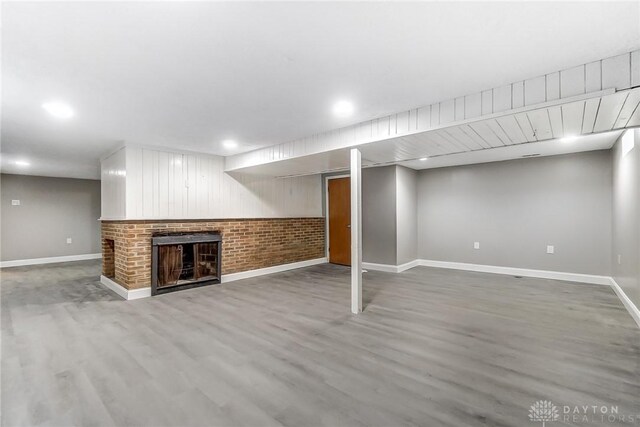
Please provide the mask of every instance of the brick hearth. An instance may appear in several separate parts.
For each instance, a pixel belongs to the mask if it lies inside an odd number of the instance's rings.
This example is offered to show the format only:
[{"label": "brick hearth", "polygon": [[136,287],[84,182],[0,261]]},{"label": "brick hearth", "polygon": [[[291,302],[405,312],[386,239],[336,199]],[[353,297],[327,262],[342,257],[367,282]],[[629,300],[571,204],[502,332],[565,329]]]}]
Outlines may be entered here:
[{"label": "brick hearth", "polygon": [[151,238],[154,233],[216,231],[221,233],[223,239],[222,254],[222,274],[228,274],[324,257],[325,225],[324,218],[285,218],[283,219],[258,219],[149,221],[145,220],[102,221],[103,274],[128,289],[136,289],[150,286],[151,276]]}]

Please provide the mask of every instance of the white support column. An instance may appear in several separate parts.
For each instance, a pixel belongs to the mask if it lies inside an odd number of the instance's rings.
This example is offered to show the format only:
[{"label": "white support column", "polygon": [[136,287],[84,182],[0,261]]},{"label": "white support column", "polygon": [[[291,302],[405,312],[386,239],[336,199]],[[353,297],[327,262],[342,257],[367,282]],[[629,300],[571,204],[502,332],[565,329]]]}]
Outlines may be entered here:
[{"label": "white support column", "polygon": [[351,310],[353,314],[362,313],[362,213],[361,180],[361,154],[359,150],[355,148],[350,151],[351,158],[350,165],[351,205]]}]

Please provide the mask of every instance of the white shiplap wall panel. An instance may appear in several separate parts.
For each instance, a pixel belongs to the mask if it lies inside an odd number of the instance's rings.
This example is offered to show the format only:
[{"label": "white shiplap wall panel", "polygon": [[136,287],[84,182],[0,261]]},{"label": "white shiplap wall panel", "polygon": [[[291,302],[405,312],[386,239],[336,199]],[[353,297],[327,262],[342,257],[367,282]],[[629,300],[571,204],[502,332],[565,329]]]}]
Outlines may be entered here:
[{"label": "white shiplap wall panel", "polygon": [[497,118],[496,120],[512,142],[516,144],[527,142],[527,140],[519,125],[514,116],[506,116]]},{"label": "white shiplap wall panel", "polygon": [[546,89],[546,97],[547,101],[556,100],[560,98],[560,75],[559,71],[554,73],[546,74],[546,81],[545,85]]},{"label": "white shiplap wall panel", "polygon": [[525,104],[525,99],[524,82],[523,81],[519,82],[512,83],[512,108],[522,108]]},{"label": "white shiplap wall panel", "polygon": [[422,107],[417,110],[417,130],[426,130],[431,129],[431,105],[426,107]]},{"label": "white shiplap wall panel", "polygon": [[524,82],[524,101],[526,106],[538,104],[542,103],[546,101],[546,88],[545,86],[546,80],[545,76],[540,76],[536,78],[529,79]]},{"label": "white shiplap wall panel", "polygon": [[620,55],[602,60],[602,83],[603,89],[612,88],[621,89],[629,87],[631,83],[631,53]]},{"label": "white shiplap wall panel", "polygon": [[492,90],[489,90],[481,92],[482,106],[482,115],[486,115],[493,114],[493,92]]},{"label": "white shiplap wall panel", "polygon": [[440,122],[440,105],[439,103],[437,104],[432,104],[431,107],[431,128],[439,126]]},{"label": "white shiplap wall panel", "polygon": [[639,51],[635,51],[631,53],[631,86],[633,87],[640,86],[640,49]]},{"label": "white shiplap wall panel", "polygon": [[454,112],[454,117],[455,121],[461,121],[465,119],[465,98],[463,97],[459,97],[455,99]]},{"label": "white shiplap wall panel", "polygon": [[466,119],[478,117],[482,115],[482,97],[481,93],[478,93],[466,96],[464,101],[465,115],[464,113]]},{"label": "white shiplap wall panel", "polygon": [[453,122],[455,119],[455,100],[448,100],[440,103],[440,114],[439,123],[444,124]]},{"label": "white shiplap wall panel", "polygon": [[493,89],[493,113],[509,110],[512,108],[512,98],[511,85],[508,85]]},{"label": "white shiplap wall panel", "polygon": [[580,66],[565,70],[560,72],[560,77],[561,97],[569,97],[584,94],[585,92],[585,66]]},{"label": "white shiplap wall panel", "polygon": [[[103,161],[104,190],[103,219],[166,219],[217,218],[304,217],[321,216],[321,180],[319,175],[287,178],[260,177],[253,175],[238,175],[234,177],[224,171],[224,159],[218,156],[176,153],[144,147],[128,146]],[[116,166],[122,171],[117,175],[109,170],[116,170]],[[120,180],[111,179],[118,176]]]},{"label": "white shiplap wall panel", "polygon": [[126,209],[125,209],[127,197],[126,190],[126,160],[125,149],[122,148],[101,161],[101,203],[102,209],[101,214],[102,218],[124,219],[126,215]]},{"label": "white shiplap wall panel", "polygon": [[602,90],[602,78],[601,74],[602,66],[602,61],[590,62],[592,63],[585,64],[585,87],[587,93],[594,92]]},{"label": "white shiplap wall panel", "polygon": [[528,116],[526,113],[515,114],[514,116],[519,126],[526,138],[528,142],[533,142],[537,141],[536,135],[534,131]]}]

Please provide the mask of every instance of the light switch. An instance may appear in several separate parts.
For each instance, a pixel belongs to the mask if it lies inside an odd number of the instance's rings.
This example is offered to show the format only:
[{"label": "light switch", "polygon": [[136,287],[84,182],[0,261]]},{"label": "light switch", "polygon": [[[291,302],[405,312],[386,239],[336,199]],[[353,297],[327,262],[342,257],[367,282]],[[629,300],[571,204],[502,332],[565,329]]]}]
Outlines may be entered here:
[{"label": "light switch", "polygon": [[72,239],[73,238],[69,237],[66,239],[66,243],[68,244],[72,244]]},{"label": "light switch", "polygon": [[12,200],[11,202],[12,206],[19,206],[21,204],[20,200]]},{"label": "light switch", "polygon": [[621,254],[618,254],[617,257],[617,261],[618,265],[621,265],[622,264],[621,259]]},{"label": "light switch", "polygon": [[547,254],[554,254],[554,250],[555,250],[553,245],[548,245],[547,248]]},{"label": "light switch", "polygon": [[480,243],[478,242],[474,242],[474,249],[480,249]]}]

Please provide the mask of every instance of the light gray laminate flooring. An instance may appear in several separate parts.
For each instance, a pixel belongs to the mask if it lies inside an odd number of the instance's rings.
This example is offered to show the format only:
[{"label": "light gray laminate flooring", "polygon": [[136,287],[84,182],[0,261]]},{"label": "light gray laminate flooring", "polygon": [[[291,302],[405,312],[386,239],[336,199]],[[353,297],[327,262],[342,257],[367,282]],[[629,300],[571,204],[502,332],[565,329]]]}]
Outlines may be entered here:
[{"label": "light gray laminate flooring", "polygon": [[[617,405],[619,414],[640,414],[640,331],[610,287],[419,267],[400,274],[367,272],[364,281],[365,312],[356,316],[349,313],[349,269],[329,264],[127,302],[99,284],[99,262],[89,261],[2,269],[2,424],[42,426],[93,425],[147,426],[271,426],[440,426],[541,426],[528,420],[529,406],[539,399],[550,400],[556,405]],[[562,420],[546,425],[599,425],[599,417],[586,423]]]}]

